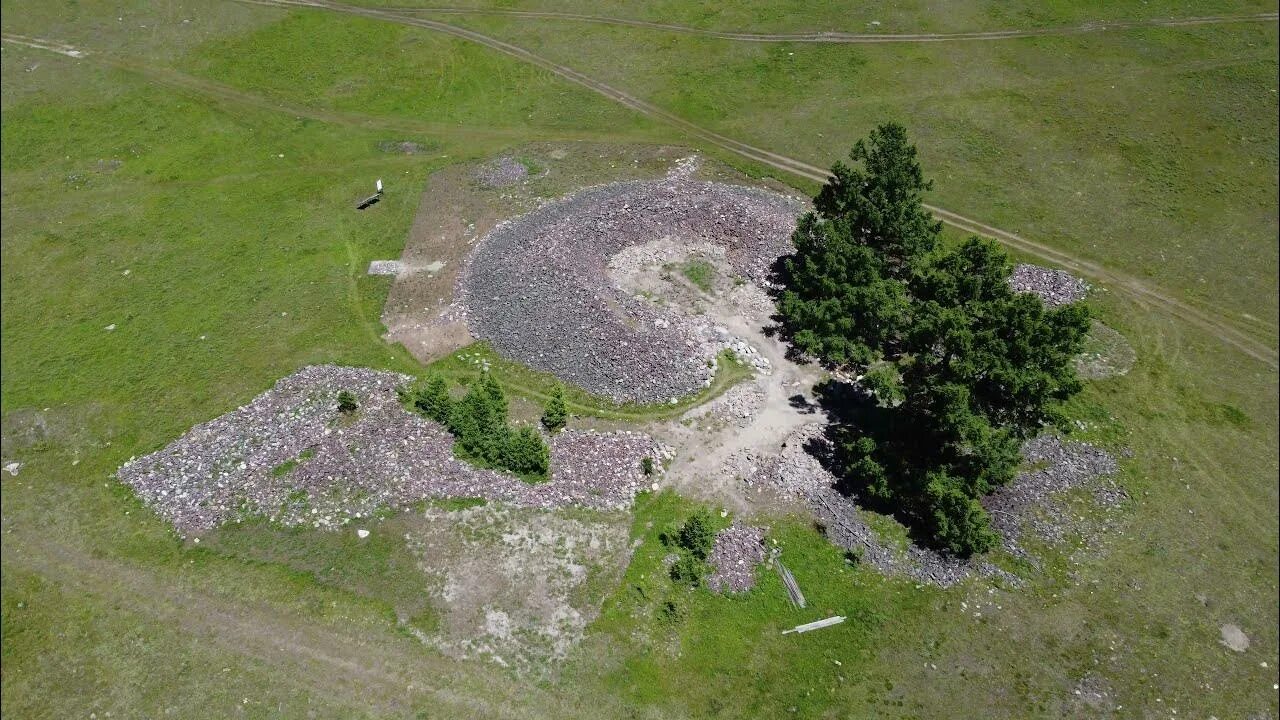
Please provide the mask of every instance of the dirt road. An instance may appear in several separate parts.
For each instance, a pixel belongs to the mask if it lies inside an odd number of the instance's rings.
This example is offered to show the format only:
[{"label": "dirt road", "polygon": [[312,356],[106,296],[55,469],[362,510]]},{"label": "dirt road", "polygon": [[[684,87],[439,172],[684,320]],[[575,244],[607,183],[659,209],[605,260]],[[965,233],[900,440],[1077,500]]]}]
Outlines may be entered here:
[{"label": "dirt road", "polygon": [[[350,6],[325,0],[237,0],[268,6],[310,8],[349,14],[437,31],[486,46],[542,68],[655,119],[665,122],[690,136],[748,159],[820,183],[825,182],[830,173],[823,168],[738,141],[690,122],[654,105],[513,44],[453,25],[387,11]],[[1280,366],[1280,352],[1241,330],[1234,322],[1195,307],[1125,274],[1104,268],[1092,262],[938,207],[926,205],[941,221],[965,231],[990,237],[1020,252],[1050,262],[1094,280],[1108,284],[1155,308],[1197,327],[1239,351],[1274,368]],[[1276,328],[1267,326],[1265,330],[1273,334]]]},{"label": "dirt road", "polygon": [[382,9],[395,12],[434,15],[482,15],[534,20],[552,20],[644,28],[727,40],[762,43],[833,43],[856,44],[985,41],[1048,36],[1074,35],[1112,30],[1120,30],[1155,27],[1180,27],[1219,24],[1257,22],[1274,22],[1280,18],[1280,13],[1271,12],[1251,14],[1137,20],[1133,21],[1103,21],[1083,23],[1078,25],[1019,30],[943,33],[853,33],[838,31],[826,31],[783,33],[765,33],[711,30],[675,24],[576,13],[447,7],[387,7]]}]

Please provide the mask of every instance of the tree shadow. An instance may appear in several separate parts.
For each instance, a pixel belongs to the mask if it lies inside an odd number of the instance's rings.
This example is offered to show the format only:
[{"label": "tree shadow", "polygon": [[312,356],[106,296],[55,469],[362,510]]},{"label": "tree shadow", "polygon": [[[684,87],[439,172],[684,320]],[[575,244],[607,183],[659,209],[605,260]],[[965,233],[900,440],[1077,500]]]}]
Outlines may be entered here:
[{"label": "tree shadow", "polygon": [[877,459],[898,458],[899,463],[884,468],[891,477],[900,478],[913,471],[905,457],[912,447],[923,439],[918,428],[906,426],[900,414],[880,404],[872,393],[860,385],[833,378],[814,386],[816,405],[824,410],[829,420],[820,435],[810,439],[804,449],[837,479],[834,489],[842,495],[855,500],[860,507],[892,517],[904,526],[912,543],[918,546],[939,549],[935,539],[921,518],[901,501],[886,500],[869,491],[868,480],[856,470],[857,457],[848,450],[859,438],[870,438],[880,448],[891,448],[890,452],[877,454]]}]

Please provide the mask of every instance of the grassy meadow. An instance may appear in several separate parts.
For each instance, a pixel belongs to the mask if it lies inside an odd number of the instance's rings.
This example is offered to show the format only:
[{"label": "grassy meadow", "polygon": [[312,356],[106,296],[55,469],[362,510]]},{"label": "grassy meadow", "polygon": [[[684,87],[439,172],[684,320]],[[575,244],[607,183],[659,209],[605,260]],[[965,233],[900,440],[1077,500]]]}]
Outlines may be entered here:
[{"label": "grassy meadow", "polygon": [[[1071,407],[1083,438],[1132,451],[1121,480],[1133,500],[1101,546],[1039,547],[1025,588],[931,590],[850,564],[801,518],[767,519],[812,607],[792,611],[770,570],[744,598],[674,588],[663,573],[660,534],[695,508],[674,494],[643,495],[635,509],[633,562],[584,642],[552,681],[527,681],[493,665],[451,661],[411,637],[396,616],[431,619],[417,603],[426,582],[408,560],[395,515],[374,526],[370,540],[255,524],[223,529],[202,546],[181,541],[112,478],[116,467],[245,402],[300,366],[328,361],[421,373],[407,352],[380,339],[387,280],[363,275],[368,261],[399,256],[426,176],[444,166],[541,140],[687,141],[662,125],[506,56],[419,29],[322,12],[222,2],[3,2],[3,32],[70,43],[89,53],[78,59],[6,42],[2,45],[0,406],[5,460],[22,466],[0,476],[4,714],[25,717],[636,717],[1171,717],[1277,715],[1277,531],[1277,371],[1111,287],[1097,288],[1095,309],[1136,347],[1138,362],[1127,376],[1091,383]],[[470,16],[447,19],[507,39],[732,137],[825,166],[882,118],[904,121],[920,148],[939,205],[1117,269],[1216,313],[1273,347],[1277,336],[1277,31],[1274,23],[1135,30],[966,44],[858,46],[752,45],[639,29]],[[1274,4],[961,3],[944,12],[913,5],[834,6],[746,2],[715,14],[672,0],[645,6],[578,3],[568,9],[727,29],[859,29],[878,19],[889,32],[1007,29],[1113,19],[1274,11]],[[548,380],[521,367],[496,367],[514,395],[541,398]],[[838,612],[851,621],[813,635],[780,636],[780,629]],[[1232,653],[1217,640],[1223,623],[1238,624],[1252,639],[1248,652]],[[1082,681],[1104,683],[1110,706],[1085,705],[1073,692]],[[352,208],[380,176],[389,188],[382,202],[362,214]],[[571,408],[625,421],[587,396],[570,393]],[[385,142],[418,142],[420,154],[384,153]],[[464,379],[472,366],[454,356],[438,367]]]}]

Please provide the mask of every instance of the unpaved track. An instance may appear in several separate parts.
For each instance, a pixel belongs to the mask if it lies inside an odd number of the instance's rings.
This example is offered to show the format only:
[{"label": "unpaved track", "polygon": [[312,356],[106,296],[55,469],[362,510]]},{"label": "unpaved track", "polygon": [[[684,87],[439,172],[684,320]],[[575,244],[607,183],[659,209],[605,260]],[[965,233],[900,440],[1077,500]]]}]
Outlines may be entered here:
[{"label": "unpaved track", "polygon": [[838,31],[783,33],[764,33],[710,30],[675,24],[576,13],[445,7],[383,7],[388,11],[437,15],[484,15],[536,20],[556,20],[633,27],[673,32],[727,40],[763,43],[830,43],[841,44],[918,43],[960,41],[985,41],[1050,36],[1074,35],[1112,30],[1169,27],[1181,27],[1230,23],[1273,22],[1280,19],[1280,13],[1270,12],[1242,15],[1231,15],[1125,21],[1101,21],[1039,29],[944,33],[853,33]]},{"label": "unpaved track", "polygon": [[[746,144],[697,125],[570,68],[546,59],[520,47],[470,30],[435,21],[374,9],[349,6],[324,0],[236,0],[245,3],[284,8],[308,8],[349,14],[422,28],[450,35],[494,49],[544,69],[650,117],[665,122],[690,136],[748,159],[820,183],[825,182],[830,174],[823,168]],[[965,231],[991,237],[1020,252],[1058,265],[1073,272],[1114,286],[1142,302],[1199,328],[1241,352],[1274,368],[1280,365],[1280,356],[1274,348],[1241,330],[1235,322],[1190,305],[1122,273],[1106,269],[1092,262],[938,207],[926,205],[941,221]],[[5,41],[68,54],[63,44],[5,34]],[[173,84],[201,85],[206,92],[214,84],[151,67],[152,77],[168,79]],[[345,124],[362,124],[360,119],[337,113],[324,113]],[[302,115],[317,116],[317,111],[291,107]],[[219,92],[224,95],[245,94],[222,87]],[[1277,328],[1263,323],[1264,330],[1272,335]]]},{"label": "unpaved track", "polygon": [[[326,0],[237,0],[254,4],[290,8],[309,8],[349,14],[436,31],[489,47],[544,69],[653,118],[667,123],[691,136],[754,161],[820,183],[825,182],[830,175],[825,169],[741,142],[694,124],[650,103],[510,43],[462,27],[382,10],[350,6]],[[993,238],[1020,252],[1059,265],[1068,270],[1114,286],[1141,301],[1200,328],[1226,344],[1274,368],[1280,365],[1280,354],[1273,348],[1242,331],[1233,323],[1192,306],[1124,274],[1104,268],[1092,262],[938,207],[926,205],[940,220],[959,229]]]},{"label": "unpaved track", "polygon": [[520,718],[529,717],[596,717],[596,711],[604,708],[620,715],[621,709],[604,697],[596,699],[606,707],[585,709],[559,700],[546,690],[507,681],[501,671],[443,658],[409,640],[390,634],[370,638],[265,603],[214,593],[172,575],[163,576],[127,562],[95,556],[59,541],[14,533],[5,538],[3,561],[5,569],[26,570],[68,590],[93,597],[176,631],[205,640],[221,650],[291,670],[273,678],[340,707],[349,705],[358,714],[401,714],[428,706],[448,717]]}]

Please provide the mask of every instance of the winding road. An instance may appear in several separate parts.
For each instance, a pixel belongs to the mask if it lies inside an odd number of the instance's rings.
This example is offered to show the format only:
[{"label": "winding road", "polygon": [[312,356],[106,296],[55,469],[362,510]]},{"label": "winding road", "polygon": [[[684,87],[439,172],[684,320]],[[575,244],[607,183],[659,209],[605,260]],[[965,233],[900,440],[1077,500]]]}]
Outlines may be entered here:
[{"label": "winding road", "polygon": [[382,10],[404,13],[438,15],[494,16],[533,20],[554,20],[642,28],[727,40],[763,43],[830,43],[841,44],[914,43],[960,41],[984,41],[1034,37],[1074,35],[1112,30],[1167,27],[1176,27],[1249,22],[1274,22],[1280,19],[1280,13],[1270,12],[1252,14],[1121,21],[1103,21],[1036,29],[943,33],[854,33],[835,31],[780,33],[763,33],[711,30],[682,25],[576,13],[447,7],[386,7]]},{"label": "winding road", "polygon": [[[830,175],[826,169],[742,142],[700,126],[639,98],[511,43],[465,28],[385,10],[351,6],[327,0],[236,0],[261,5],[292,8],[307,8],[348,14],[427,29],[456,37],[491,48],[546,70],[654,119],[667,123],[692,137],[750,160],[819,183],[824,183]],[[1148,304],[1201,329],[1243,353],[1274,368],[1280,366],[1280,353],[1227,321],[1151,287],[1132,277],[1034,241],[939,207],[926,205],[942,222],[964,231],[990,237],[1017,251],[1058,265],[1070,271],[1113,286]],[[1203,23],[1211,19],[1192,19]]]},{"label": "winding road", "polygon": [[[289,9],[308,9],[339,13],[430,30],[482,45],[543,69],[653,119],[658,120],[701,142],[733,153],[745,159],[821,184],[830,176],[826,169],[731,138],[689,121],[651,103],[514,44],[465,28],[390,10],[353,6],[327,0],[234,0],[242,3]],[[925,205],[939,220],[963,231],[990,237],[1021,253],[1046,261],[1080,275],[1109,285],[1150,306],[1197,327],[1239,351],[1274,368],[1280,367],[1280,352],[1246,332],[1222,314],[1197,308],[1133,277],[1063,251],[934,205]],[[1280,14],[1264,13],[1250,16],[1227,16],[1103,23],[1066,28],[941,35],[873,36],[878,38],[895,37],[902,42],[930,42],[942,39],[994,39],[1151,26],[1180,26],[1229,22],[1276,21]],[[5,35],[5,40],[64,54],[69,46],[47,40]],[[728,33],[759,38],[794,36]],[[1263,330],[1274,334],[1276,327],[1260,322]],[[642,21],[616,20],[616,24],[631,25]],[[568,18],[571,14],[549,13],[554,16]],[[575,19],[595,16],[571,16]],[[823,33],[824,37],[840,35]]]}]

